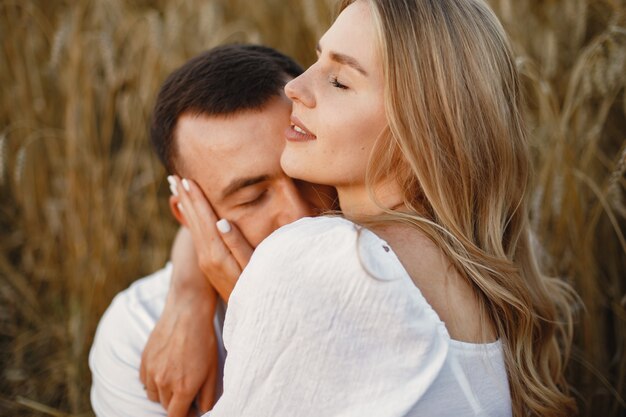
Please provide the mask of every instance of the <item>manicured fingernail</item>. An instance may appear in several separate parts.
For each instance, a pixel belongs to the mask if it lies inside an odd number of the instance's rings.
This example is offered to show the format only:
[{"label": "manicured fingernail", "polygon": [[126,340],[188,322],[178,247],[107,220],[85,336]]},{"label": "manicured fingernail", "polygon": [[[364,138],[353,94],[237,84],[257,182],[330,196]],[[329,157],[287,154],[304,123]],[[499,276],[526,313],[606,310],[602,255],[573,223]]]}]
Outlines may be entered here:
[{"label": "manicured fingernail", "polygon": [[170,184],[170,188],[169,186],[171,192],[174,196],[178,196],[177,188],[176,184]]},{"label": "manicured fingernail", "polygon": [[176,184],[176,182],[173,176],[172,175],[168,175],[170,176],[167,176],[167,180],[169,184],[175,186]]},{"label": "manicured fingernail", "polygon": [[182,182],[183,187],[188,193],[190,190],[190,186],[188,181],[186,180],[188,179],[183,179]]},{"label": "manicured fingernail", "polygon": [[216,225],[217,229],[223,234],[229,233],[231,230],[231,226],[227,219],[222,219],[218,221],[217,220]]},{"label": "manicured fingernail", "polygon": [[182,203],[178,202],[180,203],[177,203],[177,208],[178,206],[179,211],[184,212],[184,209]]}]

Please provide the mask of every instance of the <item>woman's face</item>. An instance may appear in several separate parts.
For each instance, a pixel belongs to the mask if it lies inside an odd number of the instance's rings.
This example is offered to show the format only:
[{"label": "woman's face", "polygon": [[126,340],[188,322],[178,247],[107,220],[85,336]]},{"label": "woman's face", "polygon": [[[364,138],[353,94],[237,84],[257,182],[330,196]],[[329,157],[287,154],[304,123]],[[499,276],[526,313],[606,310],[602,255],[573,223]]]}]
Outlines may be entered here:
[{"label": "woman's face", "polygon": [[332,185],[339,188],[364,185],[366,168],[373,145],[387,125],[384,108],[384,81],[370,7],[364,0],[358,0],[343,11],[318,43],[318,60],[303,74],[286,85],[285,92],[293,102],[291,126],[286,131],[287,143],[281,159],[281,165],[289,176],[320,184]]}]

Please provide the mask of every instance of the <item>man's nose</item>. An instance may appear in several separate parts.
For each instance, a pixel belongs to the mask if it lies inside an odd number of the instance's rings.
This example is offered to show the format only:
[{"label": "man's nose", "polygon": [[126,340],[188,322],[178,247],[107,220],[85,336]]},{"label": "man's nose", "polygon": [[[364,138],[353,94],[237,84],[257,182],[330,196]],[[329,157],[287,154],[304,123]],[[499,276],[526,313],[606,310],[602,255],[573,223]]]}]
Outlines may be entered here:
[{"label": "man's nose", "polygon": [[301,218],[313,215],[313,210],[309,203],[302,197],[297,188],[291,179],[286,179],[282,187],[282,194],[281,205],[278,216],[276,217],[277,227],[279,227],[293,222]]}]

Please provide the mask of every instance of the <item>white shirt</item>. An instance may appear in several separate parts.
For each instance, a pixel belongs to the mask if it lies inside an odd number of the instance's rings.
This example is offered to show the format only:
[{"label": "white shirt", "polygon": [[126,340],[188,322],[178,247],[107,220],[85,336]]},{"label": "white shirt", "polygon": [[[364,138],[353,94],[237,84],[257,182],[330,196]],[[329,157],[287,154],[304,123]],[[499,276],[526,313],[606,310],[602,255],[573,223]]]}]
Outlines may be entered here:
[{"label": "white shirt", "polygon": [[[92,374],[91,401],[92,407],[97,417],[166,417],[167,412],[160,403],[149,401],[139,377],[141,356],[149,337],[162,313],[170,286],[172,267],[170,263],[166,267],[149,276],[136,281],[127,289],[119,293],[101,318],[89,356],[89,364]],[[219,308],[214,321],[214,326],[219,347],[220,373],[225,355],[221,341],[221,326],[224,318]]]},{"label": "white shirt", "polygon": [[340,416],[344,417],[459,416],[469,415],[492,416],[511,416],[511,402],[500,342],[480,345],[451,340],[444,324],[422,295],[388,244],[373,233],[342,218],[322,217],[303,219],[276,231],[258,247],[231,295],[224,328],[224,341],[228,354],[225,365],[224,393],[209,415],[215,417]]}]

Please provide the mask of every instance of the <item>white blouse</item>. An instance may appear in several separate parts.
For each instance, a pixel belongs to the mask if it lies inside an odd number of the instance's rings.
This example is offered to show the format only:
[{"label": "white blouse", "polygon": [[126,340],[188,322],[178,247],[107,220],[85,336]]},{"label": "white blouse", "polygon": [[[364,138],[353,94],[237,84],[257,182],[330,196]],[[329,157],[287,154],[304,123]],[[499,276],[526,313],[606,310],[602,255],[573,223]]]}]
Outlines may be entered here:
[{"label": "white blouse", "polygon": [[473,344],[451,340],[444,324],[422,295],[388,244],[370,231],[340,217],[320,217],[302,219],[275,232],[259,245],[231,295],[224,328],[224,340],[227,352],[224,374],[224,391],[209,417],[275,417],[340,416],[344,417],[459,416],[511,416],[511,402],[501,343]]}]

